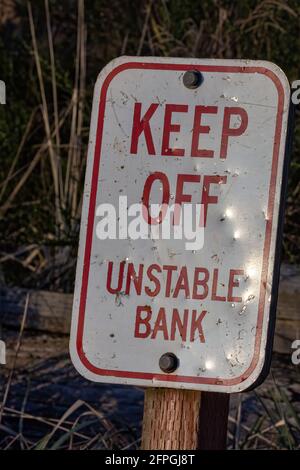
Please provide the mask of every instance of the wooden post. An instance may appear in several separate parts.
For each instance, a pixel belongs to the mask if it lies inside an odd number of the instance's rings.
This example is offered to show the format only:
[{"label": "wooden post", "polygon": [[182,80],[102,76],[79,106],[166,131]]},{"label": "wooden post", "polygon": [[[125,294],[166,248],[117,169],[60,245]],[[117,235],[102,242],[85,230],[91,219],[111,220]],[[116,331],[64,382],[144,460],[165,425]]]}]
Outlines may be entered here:
[{"label": "wooden post", "polygon": [[198,441],[198,431],[199,415],[201,396],[200,392],[177,389],[168,389],[150,388],[145,391],[143,429],[141,449],[146,450],[192,450],[197,449]]},{"label": "wooden post", "polygon": [[203,450],[222,450],[226,449],[227,441],[227,431],[230,395],[229,394],[214,392],[203,392],[201,396],[201,405],[199,423],[200,421],[199,434],[198,449]]},{"label": "wooden post", "polygon": [[194,450],[198,449],[205,450],[217,450],[226,449],[228,415],[229,403],[229,395],[218,393],[199,392],[179,389],[170,389],[148,388],[145,392],[143,425],[141,450]]}]

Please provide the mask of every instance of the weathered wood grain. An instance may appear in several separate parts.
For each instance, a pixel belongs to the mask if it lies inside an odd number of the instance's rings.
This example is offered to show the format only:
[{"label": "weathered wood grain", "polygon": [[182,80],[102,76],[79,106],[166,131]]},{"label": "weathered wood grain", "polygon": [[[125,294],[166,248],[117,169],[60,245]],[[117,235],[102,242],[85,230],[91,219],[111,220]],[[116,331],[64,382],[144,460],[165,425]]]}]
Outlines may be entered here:
[{"label": "weathered wood grain", "polygon": [[197,449],[198,443],[198,430],[201,396],[200,392],[188,390],[150,388],[145,391],[143,427],[141,448],[144,450],[192,450]]},{"label": "weathered wood grain", "polygon": [[30,297],[26,325],[26,329],[61,334],[69,334],[73,296],[72,294],[57,293],[44,291],[28,291],[27,289],[17,288],[10,289],[1,287],[0,290],[0,321],[4,327],[14,327],[18,328],[22,317],[27,293],[30,292]]}]

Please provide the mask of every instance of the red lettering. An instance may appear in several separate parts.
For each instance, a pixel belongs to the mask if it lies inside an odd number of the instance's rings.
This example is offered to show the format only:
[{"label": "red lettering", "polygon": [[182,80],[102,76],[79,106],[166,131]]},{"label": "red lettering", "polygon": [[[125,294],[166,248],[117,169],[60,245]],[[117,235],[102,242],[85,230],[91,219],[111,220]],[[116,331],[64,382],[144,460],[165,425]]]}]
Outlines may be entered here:
[{"label": "red lettering", "polygon": [[159,105],[158,103],[152,103],[147,111],[141,119],[141,103],[137,102],[134,107],[133,123],[131,141],[130,154],[137,154],[138,145],[140,134],[144,133],[146,143],[149,155],[154,155],[156,154],[149,122]]},{"label": "red lettering", "polygon": [[218,201],[218,196],[213,196],[209,194],[210,185],[213,184],[225,184],[227,181],[227,176],[211,175],[205,175],[204,177],[203,186],[202,197],[202,201],[201,201],[204,207],[204,227],[206,227],[207,216],[208,208],[208,204],[216,204]]},{"label": "red lettering", "polygon": [[211,300],[214,301],[226,301],[226,297],[221,296],[217,295],[218,281],[218,269],[214,269],[213,272],[213,278],[212,289],[212,293]]},{"label": "red lettering", "polygon": [[[154,172],[147,178],[144,187],[142,199],[143,205],[143,216],[146,221],[149,225],[156,225],[161,224],[166,212],[167,206],[169,204],[170,194],[170,189],[169,182],[167,177],[164,173],[160,172]],[[162,185],[163,189],[162,194],[162,203],[163,207],[159,214],[156,218],[151,217],[149,210],[150,202],[150,194],[153,184],[156,180],[160,181]]]},{"label": "red lettering", "polygon": [[[148,306],[139,306],[137,307],[136,316],[135,327],[134,336],[137,338],[147,338],[151,332],[151,328],[150,321],[152,315],[151,308]],[[146,317],[142,319],[142,312],[146,312]],[[141,332],[141,326],[144,326],[145,328],[144,332]]]},{"label": "red lettering", "polygon": [[[208,287],[207,283],[209,278],[209,273],[207,269],[206,268],[202,268],[196,267],[194,273],[193,294],[193,299],[202,300],[206,298],[208,294]],[[201,286],[203,288],[203,292],[202,294],[198,294],[197,286]],[[199,277],[200,273],[205,275],[203,279],[199,279]]]},{"label": "red lettering", "polygon": [[184,314],[183,321],[182,321],[178,311],[175,307],[173,311],[171,327],[171,331],[170,340],[174,340],[175,338],[176,332],[178,328],[178,330],[182,341],[186,341],[187,331],[188,320],[188,316],[189,312],[188,309],[184,309]]},{"label": "red lettering", "polygon": [[197,157],[214,158],[214,151],[205,149],[199,149],[199,138],[200,134],[209,134],[210,130],[210,126],[206,125],[201,125],[201,118],[203,114],[217,114],[218,110],[217,106],[203,106],[195,106],[194,122],[192,139],[191,154],[192,157]]},{"label": "red lettering", "polygon": [[133,265],[133,263],[129,263],[128,266],[126,282],[125,294],[128,295],[130,294],[131,282],[133,281],[134,285],[137,295],[141,295],[142,284],[143,274],[143,264],[139,264],[139,272],[137,277],[137,275]]},{"label": "red lettering", "polygon": [[163,268],[167,273],[166,285],[165,294],[166,297],[170,297],[172,282],[172,273],[173,271],[177,271],[177,267],[176,266],[168,265],[164,265]]},{"label": "red lettering", "polygon": [[151,339],[155,339],[156,337],[158,332],[161,331],[165,340],[168,340],[168,332],[166,319],[165,310],[162,306],[159,310],[156,321],[154,327],[153,332],[151,336]]},{"label": "red lettering", "polygon": [[171,122],[173,112],[182,112],[186,113],[188,110],[188,105],[167,104],[165,108],[164,124],[163,133],[161,154],[165,156],[184,156],[185,150],[178,148],[170,148],[170,133],[176,133],[180,132],[180,124],[175,124]]},{"label": "red lettering", "polygon": [[239,297],[233,296],[233,288],[235,287],[239,287],[239,281],[234,279],[235,276],[243,276],[245,271],[241,270],[230,269],[229,275],[228,292],[228,302],[241,302],[243,298]]},{"label": "red lettering", "polygon": [[[245,131],[248,125],[248,115],[244,108],[237,107],[226,107],[224,111],[224,115],[223,124],[221,144],[220,154],[220,158],[224,159],[227,157],[228,143],[229,137],[234,136],[238,136],[242,135]],[[239,127],[230,127],[230,121],[232,115],[240,116],[241,122]]]},{"label": "red lettering", "polygon": [[175,202],[174,217],[173,221],[174,225],[178,225],[180,222],[180,214],[179,205],[182,205],[182,203],[191,203],[193,197],[189,194],[185,194],[183,193],[183,189],[184,183],[189,183],[187,182],[195,183],[199,183],[201,179],[200,175],[178,174],[177,178],[176,191]]},{"label": "red lettering", "polygon": [[122,288],[123,280],[124,273],[125,261],[121,262],[119,268],[118,284],[116,288],[111,288],[112,276],[113,263],[111,260],[108,264],[107,280],[106,287],[108,292],[112,294],[116,294],[120,292]]},{"label": "red lettering", "polygon": [[188,279],[187,268],[184,266],[183,266],[180,272],[179,276],[174,292],[173,297],[176,298],[178,297],[178,294],[180,290],[184,290],[185,294],[185,298],[189,298],[190,297],[189,284]]},{"label": "red lettering", "polygon": [[191,342],[195,340],[195,332],[198,331],[199,335],[199,339],[201,343],[205,343],[205,339],[202,326],[202,322],[204,318],[207,313],[207,311],[203,310],[197,318],[196,314],[197,316],[197,312],[196,310],[192,310],[192,316],[191,327],[190,340]]},{"label": "red lettering", "polygon": [[154,283],[155,285],[155,289],[151,291],[151,290],[147,285],[145,288],[145,292],[148,296],[153,297],[154,297],[159,294],[160,290],[160,283],[158,279],[154,274],[153,276],[153,270],[155,270],[160,273],[161,273],[161,269],[159,265],[155,264],[151,265],[150,265],[147,270],[147,275],[150,281]]}]

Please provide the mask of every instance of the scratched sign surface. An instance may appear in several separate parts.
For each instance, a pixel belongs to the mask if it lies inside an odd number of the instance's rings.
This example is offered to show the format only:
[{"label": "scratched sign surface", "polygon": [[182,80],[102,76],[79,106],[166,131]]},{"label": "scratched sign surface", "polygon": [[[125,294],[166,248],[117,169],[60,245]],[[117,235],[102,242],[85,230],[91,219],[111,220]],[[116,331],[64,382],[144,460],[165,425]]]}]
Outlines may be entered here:
[{"label": "scratched sign surface", "polygon": [[[72,360],[78,371],[87,378],[94,381],[229,392],[244,390],[256,383],[263,370],[273,322],[274,298],[273,278],[285,162],[285,152],[289,104],[289,85],[283,72],[273,63],[258,61],[121,57],[108,64],[100,74],[95,85],[82,215],[70,345]],[[123,218],[127,208],[120,203],[120,196],[127,196],[127,207],[143,202],[150,211],[149,204],[202,204],[204,239],[201,249],[187,249],[183,239],[161,239],[118,236],[100,240],[101,204],[114,206],[118,221]],[[173,371],[161,368],[160,358],[171,353],[177,360]],[[183,81],[187,71],[191,71],[201,78],[196,87],[190,87]],[[149,225],[164,218],[160,212],[161,219],[144,217]]]}]

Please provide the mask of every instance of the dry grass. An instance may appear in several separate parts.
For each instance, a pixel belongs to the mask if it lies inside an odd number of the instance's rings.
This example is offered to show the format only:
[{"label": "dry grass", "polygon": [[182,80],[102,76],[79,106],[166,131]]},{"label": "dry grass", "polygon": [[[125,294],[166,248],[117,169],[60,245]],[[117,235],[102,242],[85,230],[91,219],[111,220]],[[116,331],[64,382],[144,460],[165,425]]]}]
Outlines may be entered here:
[{"label": "dry grass", "polygon": [[252,392],[256,397],[256,402],[257,412],[253,413],[251,427],[242,421],[242,395],[240,398],[240,402],[235,416],[229,416],[228,449],[274,449],[278,450],[283,449],[296,450],[300,450],[300,415],[298,407],[288,399],[283,386],[279,387],[274,381],[274,385],[264,397],[259,393]]},{"label": "dry grass", "polygon": [[[24,19],[18,16],[17,2],[5,0],[0,8],[0,27],[10,22],[28,29],[29,42],[22,40],[22,46],[28,55],[28,71],[32,84],[30,93],[34,98],[34,106],[28,104],[29,111],[14,153],[3,162],[2,179],[0,183],[0,218],[5,236],[0,248],[0,274],[13,283],[22,280],[22,284],[57,290],[72,290],[75,266],[88,133],[91,84],[104,63],[119,54],[230,58],[261,58],[275,61],[287,69],[291,80],[298,78],[299,68],[299,23],[300,7],[296,0],[258,0],[252,9],[247,7],[248,2],[241,2],[237,5],[230,1],[220,0],[197,2],[190,7],[191,1],[142,0],[126,3],[118,0],[95,2],[93,13],[104,25],[99,36],[87,46],[87,31],[93,39],[99,23],[94,26],[91,12],[84,0],[74,0],[74,11],[68,20],[74,25],[75,34],[72,79],[68,80],[62,71],[66,57],[58,51],[58,46],[70,39],[56,24],[65,17],[65,12],[59,17],[58,2],[37,2],[28,1],[23,11]],[[6,406],[15,372],[14,367],[9,375],[3,394],[0,414],[1,448],[79,449],[110,448],[138,448],[139,441],[130,430],[115,427],[101,412],[82,400],[76,401],[59,419],[33,415],[25,411],[30,389],[30,381],[19,410]],[[244,405],[241,399],[236,416],[230,416],[229,448],[299,448],[299,415],[281,388],[275,387],[269,398],[256,396],[262,411],[257,414],[251,426],[246,425],[243,420]],[[295,149],[290,180],[284,246],[286,258],[293,262],[300,262],[299,247],[300,194],[299,171],[300,139],[299,110],[297,110]],[[39,441],[26,437],[25,424],[38,422],[47,429],[46,435]],[[16,352],[16,358],[20,348],[26,316],[25,309]],[[41,10],[43,15],[42,34],[40,22]]]},{"label": "dry grass", "polygon": [[[120,427],[117,429],[101,412],[82,400],[78,400],[66,411],[60,419],[38,416],[6,407],[3,408],[3,417],[10,422],[15,421],[19,422],[18,432],[13,428],[0,423],[0,432],[5,435],[0,442],[0,449],[5,450],[11,448],[20,448],[26,450],[97,450],[106,449],[133,450],[138,449],[140,443],[140,439],[136,439],[134,434],[126,427]],[[23,422],[38,422],[44,429],[48,427],[49,431],[42,439],[35,440],[26,437],[22,429]]]}]

